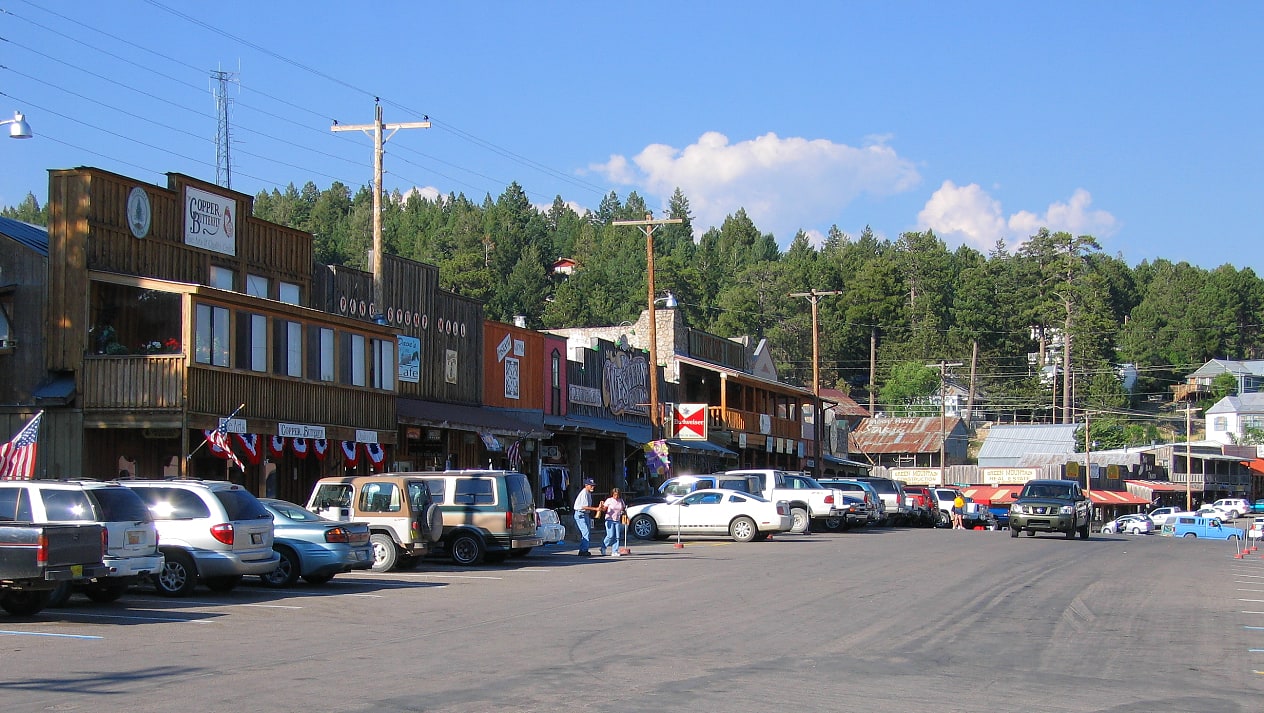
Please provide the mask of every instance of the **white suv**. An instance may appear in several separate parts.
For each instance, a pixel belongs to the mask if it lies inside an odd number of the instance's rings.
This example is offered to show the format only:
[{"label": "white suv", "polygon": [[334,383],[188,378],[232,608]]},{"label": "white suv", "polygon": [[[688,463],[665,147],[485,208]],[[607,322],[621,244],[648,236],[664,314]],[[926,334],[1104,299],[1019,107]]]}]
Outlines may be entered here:
[{"label": "white suv", "polygon": [[95,602],[109,602],[117,600],[129,586],[158,571],[164,558],[157,548],[157,530],[148,511],[135,493],[116,482],[32,480],[0,482],[0,487],[16,496],[19,507],[33,523],[84,523],[95,522],[101,525],[106,535],[106,545],[103,562],[107,569],[103,575],[95,578],[59,582],[50,597],[49,606],[62,606],[74,591],[81,591]]},{"label": "white suv", "polygon": [[160,548],[165,557],[165,563],[154,579],[158,593],[167,596],[186,596],[192,593],[199,579],[214,591],[225,592],[234,588],[245,575],[263,575],[275,570],[281,557],[273,550],[274,528],[272,516],[253,494],[241,486],[225,481],[179,480],[126,480],[121,482],[136,492],[148,507],[158,527]]},{"label": "white suv", "polygon": [[1235,519],[1244,515],[1251,511],[1251,505],[1246,499],[1238,498],[1224,498],[1214,502],[1213,506],[1217,507],[1228,514],[1231,519]]}]

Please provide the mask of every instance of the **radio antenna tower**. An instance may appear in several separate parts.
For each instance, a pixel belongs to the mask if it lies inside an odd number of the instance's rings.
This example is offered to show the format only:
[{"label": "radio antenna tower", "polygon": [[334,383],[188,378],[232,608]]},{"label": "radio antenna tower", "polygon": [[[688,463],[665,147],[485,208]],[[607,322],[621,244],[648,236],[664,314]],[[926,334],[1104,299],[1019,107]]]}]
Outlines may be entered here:
[{"label": "radio antenna tower", "polygon": [[211,79],[215,82],[214,93],[216,102],[217,130],[215,139],[216,157],[216,171],[215,184],[225,188],[231,188],[230,127],[230,119],[232,100],[228,95],[228,82],[237,82],[237,74],[220,70],[211,71]]}]

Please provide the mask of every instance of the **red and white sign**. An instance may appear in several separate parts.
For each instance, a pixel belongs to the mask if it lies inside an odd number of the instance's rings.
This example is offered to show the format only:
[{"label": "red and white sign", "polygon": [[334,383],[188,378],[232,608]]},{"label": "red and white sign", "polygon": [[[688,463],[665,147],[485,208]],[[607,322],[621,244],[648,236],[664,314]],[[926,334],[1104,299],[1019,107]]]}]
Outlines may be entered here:
[{"label": "red and white sign", "polygon": [[707,410],[708,404],[674,404],[672,411],[672,437],[682,440],[707,440]]}]

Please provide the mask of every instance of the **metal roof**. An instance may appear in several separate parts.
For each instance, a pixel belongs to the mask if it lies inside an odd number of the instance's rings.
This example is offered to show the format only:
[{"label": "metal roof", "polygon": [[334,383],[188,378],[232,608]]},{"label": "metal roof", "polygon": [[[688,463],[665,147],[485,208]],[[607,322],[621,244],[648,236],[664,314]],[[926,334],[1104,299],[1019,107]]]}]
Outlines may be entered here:
[{"label": "metal roof", "polygon": [[8,218],[0,217],[0,234],[7,236],[46,257],[48,256],[48,233],[47,228]]},{"label": "metal roof", "polygon": [[1264,393],[1251,392],[1242,394],[1224,397],[1205,412],[1208,416],[1223,413],[1235,413],[1239,414],[1264,412]]},{"label": "metal roof", "polygon": [[962,425],[960,417],[950,417],[943,419],[936,417],[882,417],[865,419],[850,435],[850,451],[868,454],[891,453],[925,453],[938,452],[945,432],[951,437]]},{"label": "metal roof", "polygon": [[1031,453],[1052,454],[1064,454],[1076,452],[1075,434],[1080,425],[1076,424],[1016,424],[991,426],[978,454],[978,459],[1019,458]]}]

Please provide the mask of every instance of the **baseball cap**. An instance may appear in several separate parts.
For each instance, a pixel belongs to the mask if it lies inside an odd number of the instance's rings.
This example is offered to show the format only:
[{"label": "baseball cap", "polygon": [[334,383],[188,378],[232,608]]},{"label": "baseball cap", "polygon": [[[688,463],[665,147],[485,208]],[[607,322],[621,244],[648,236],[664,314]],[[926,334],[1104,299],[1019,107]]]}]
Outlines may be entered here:
[{"label": "baseball cap", "polygon": [[596,486],[595,485],[595,480],[591,478],[585,478],[583,482],[584,486],[592,485]]}]

